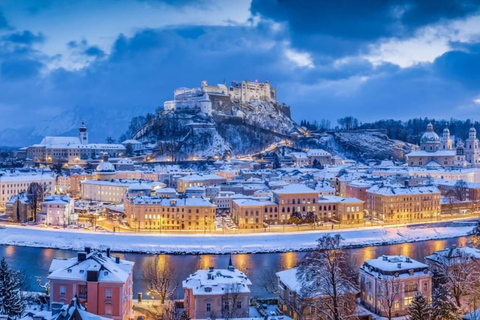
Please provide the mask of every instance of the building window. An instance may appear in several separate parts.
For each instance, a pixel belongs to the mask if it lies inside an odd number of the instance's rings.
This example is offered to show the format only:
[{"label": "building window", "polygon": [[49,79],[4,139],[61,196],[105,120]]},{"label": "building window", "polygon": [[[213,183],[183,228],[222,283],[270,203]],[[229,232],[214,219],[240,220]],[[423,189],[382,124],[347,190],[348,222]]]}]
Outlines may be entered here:
[{"label": "building window", "polygon": [[60,285],[59,290],[59,294],[61,295],[65,295],[66,293],[66,286],[64,285]]},{"label": "building window", "polygon": [[106,289],[106,298],[112,298],[112,289]]},{"label": "building window", "polygon": [[241,301],[237,301],[236,306],[237,309],[241,309],[242,308],[242,304]]},{"label": "building window", "polygon": [[224,310],[228,311],[229,309],[229,303],[230,302],[226,301],[224,303]]},{"label": "building window", "polygon": [[212,311],[212,307],[211,303],[206,303],[206,310],[207,312],[211,312]]}]

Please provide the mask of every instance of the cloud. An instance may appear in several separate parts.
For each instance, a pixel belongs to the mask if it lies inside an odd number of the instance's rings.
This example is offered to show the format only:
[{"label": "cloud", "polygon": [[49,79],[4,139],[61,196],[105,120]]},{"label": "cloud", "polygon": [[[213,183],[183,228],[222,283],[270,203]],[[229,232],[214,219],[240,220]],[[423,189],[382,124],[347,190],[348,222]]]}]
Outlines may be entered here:
[{"label": "cloud", "polygon": [[45,36],[41,33],[35,34],[28,30],[24,30],[26,31],[19,32],[15,32],[4,36],[4,40],[17,44],[31,45],[35,43],[41,43],[45,41]]},{"label": "cloud", "polygon": [[105,52],[96,46],[90,46],[92,47],[88,47],[84,52],[87,56],[100,58],[105,56]]},{"label": "cloud", "polygon": [[253,0],[251,6],[253,14],[259,15],[267,19],[287,24],[293,47],[302,50],[309,50],[315,55],[326,55],[336,57],[356,54],[368,51],[368,45],[385,38],[403,38],[412,36],[416,30],[429,24],[454,19],[463,18],[478,12],[478,1],[453,1],[449,0],[429,1],[391,0],[351,1],[347,0],[329,1],[317,1],[301,0],[295,1]]},{"label": "cloud", "polygon": [[7,20],[3,12],[0,7],[0,30],[3,29],[5,29],[9,27]]},{"label": "cloud", "polygon": [[34,77],[39,75],[41,70],[45,66],[41,62],[29,59],[12,59],[2,63],[0,69],[1,75],[3,79],[8,80],[16,81]]}]

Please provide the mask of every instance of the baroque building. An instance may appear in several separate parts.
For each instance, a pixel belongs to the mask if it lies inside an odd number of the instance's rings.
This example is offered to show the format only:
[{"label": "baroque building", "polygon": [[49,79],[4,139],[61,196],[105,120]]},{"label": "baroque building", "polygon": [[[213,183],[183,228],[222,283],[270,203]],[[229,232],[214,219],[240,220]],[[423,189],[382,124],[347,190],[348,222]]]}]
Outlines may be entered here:
[{"label": "baroque building", "polygon": [[467,165],[473,165],[477,164],[479,160],[478,151],[478,141],[475,127],[474,129],[473,123],[469,131],[469,137],[466,141],[465,147],[461,140],[457,140],[456,147],[453,149],[453,142],[450,136],[450,132],[448,128],[445,128],[441,138],[433,131],[433,124],[429,123],[426,131],[422,136],[420,143],[420,150],[414,151],[406,155],[406,161],[409,166],[453,167],[456,166],[463,167]]}]

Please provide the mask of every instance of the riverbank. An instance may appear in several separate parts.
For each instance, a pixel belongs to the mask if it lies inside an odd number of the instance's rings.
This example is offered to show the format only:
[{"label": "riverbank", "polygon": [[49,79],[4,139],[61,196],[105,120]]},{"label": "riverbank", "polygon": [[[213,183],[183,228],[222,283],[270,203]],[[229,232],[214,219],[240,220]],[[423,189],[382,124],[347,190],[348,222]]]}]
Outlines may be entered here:
[{"label": "riverbank", "polygon": [[275,233],[224,235],[199,234],[195,235],[152,234],[112,233],[89,232],[76,230],[45,229],[21,226],[8,226],[0,230],[0,245],[9,245],[72,250],[81,250],[87,245],[95,249],[110,247],[112,251],[128,253],[201,254],[258,253],[297,251],[306,251],[314,248],[318,238],[328,233],[340,234],[344,239],[345,246],[351,248],[367,246],[374,246],[431,240],[445,239],[468,235],[474,227],[474,223],[462,222],[443,223],[423,225],[394,227],[372,227],[353,230],[318,231],[304,231],[296,233]]}]

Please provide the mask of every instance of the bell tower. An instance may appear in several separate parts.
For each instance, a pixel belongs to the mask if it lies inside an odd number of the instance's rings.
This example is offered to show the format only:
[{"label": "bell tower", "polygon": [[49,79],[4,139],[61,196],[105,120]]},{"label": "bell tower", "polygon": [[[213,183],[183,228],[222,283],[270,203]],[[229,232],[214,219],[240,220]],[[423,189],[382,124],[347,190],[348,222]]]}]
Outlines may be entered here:
[{"label": "bell tower", "polygon": [[88,135],[87,128],[85,125],[85,121],[82,120],[82,123],[80,127],[79,126],[79,131],[78,135],[79,137],[81,145],[88,144]]}]

